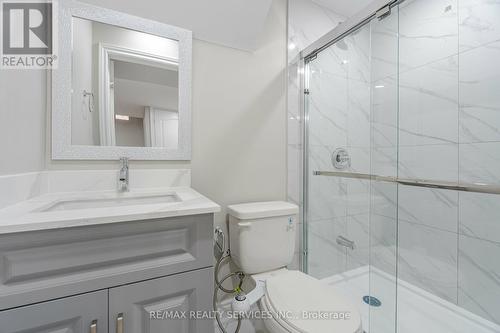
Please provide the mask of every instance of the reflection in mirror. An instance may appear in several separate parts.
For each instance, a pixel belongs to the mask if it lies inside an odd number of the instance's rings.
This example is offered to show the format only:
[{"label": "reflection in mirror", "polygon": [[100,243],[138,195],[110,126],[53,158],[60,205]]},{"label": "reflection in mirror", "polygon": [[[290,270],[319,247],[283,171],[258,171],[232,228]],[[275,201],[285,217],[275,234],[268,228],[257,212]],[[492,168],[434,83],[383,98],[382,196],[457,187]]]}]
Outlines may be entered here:
[{"label": "reflection in mirror", "polygon": [[72,93],[71,136],[73,145],[142,147],[159,147],[176,149],[178,145],[179,123],[178,107],[179,87],[178,62],[178,41],[101,23],[73,17],[72,64]]}]

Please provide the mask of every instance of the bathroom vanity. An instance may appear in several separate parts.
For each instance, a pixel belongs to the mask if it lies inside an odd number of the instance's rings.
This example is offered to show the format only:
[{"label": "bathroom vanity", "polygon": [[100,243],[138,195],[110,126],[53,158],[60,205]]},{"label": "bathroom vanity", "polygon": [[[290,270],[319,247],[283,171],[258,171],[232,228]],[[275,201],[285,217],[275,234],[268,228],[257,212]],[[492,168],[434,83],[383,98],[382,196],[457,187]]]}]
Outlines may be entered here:
[{"label": "bathroom vanity", "polygon": [[[69,0],[60,2],[57,7],[58,69],[51,71],[52,133],[51,150],[52,160],[121,161],[121,171],[44,171],[39,175],[20,175],[7,182],[15,198],[19,192],[25,192],[24,200],[5,200],[11,206],[0,209],[0,333],[61,333],[117,333],[214,332],[213,320],[192,320],[189,312],[211,310],[213,287],[213,251],[212,244],[213,214],[220,210],[219,206],[191,189],[189,175],[167,169],[130,170],[130,193],[128,160],[187,161],[191,159],[191,85],[192,33],[187,30],[104,8]],[[33,191],[36,186],[45,189]]]},{"label": "bathroom vanity", "polygon": [[213,332],[214,326],[212,320],[189,320],[189,312],[186,317],[154,319],[164,311],[210,311],[213,288],[213,266],[212,244],[213,214],[219,210],[219,206],[188,187],[165,190],[146,190],[124,193],[113,191],[89,193],[54,193],[41,196],[0,210],[0,332],[79,332],[84,333]]}]

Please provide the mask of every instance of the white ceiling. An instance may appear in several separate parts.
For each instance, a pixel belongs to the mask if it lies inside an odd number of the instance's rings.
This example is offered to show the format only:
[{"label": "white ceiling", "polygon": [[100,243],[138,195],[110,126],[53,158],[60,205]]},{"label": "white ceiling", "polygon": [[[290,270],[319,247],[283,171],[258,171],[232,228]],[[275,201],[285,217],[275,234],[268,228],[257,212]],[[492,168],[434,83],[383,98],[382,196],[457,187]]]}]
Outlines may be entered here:
[{"label": "white ceiling", "polygon": [[350,17],[358,12],[370,4],[374,0],[311,0],[314,2],[322,6],[330,9],[336,13],[342,15],[346,17]]},{"label": "white ceiling", "polygon": [[268,15],[272,0],[219,0],[215,1],[201,0],[82,0],[86,2],[95,5],[109,8],[191,30],[195,38],[243,50],[254,51],[258,46],[258,41]]}]

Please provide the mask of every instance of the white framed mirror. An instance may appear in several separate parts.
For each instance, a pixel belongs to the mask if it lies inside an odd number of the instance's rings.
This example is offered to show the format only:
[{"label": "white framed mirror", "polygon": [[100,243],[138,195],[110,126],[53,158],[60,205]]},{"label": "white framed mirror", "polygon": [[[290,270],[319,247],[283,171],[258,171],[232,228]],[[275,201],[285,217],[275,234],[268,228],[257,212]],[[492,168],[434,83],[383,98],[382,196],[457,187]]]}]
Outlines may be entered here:
[{"label": "white framed mirror", "polygon": [[58,22],[59,67],[52,70],[52,158],[56,160],[110,160],[126,157],[137,160],[189,160],[191,156],[191,80],[192,36],[190,31],[126,14],[73,1],[60,2]]}]

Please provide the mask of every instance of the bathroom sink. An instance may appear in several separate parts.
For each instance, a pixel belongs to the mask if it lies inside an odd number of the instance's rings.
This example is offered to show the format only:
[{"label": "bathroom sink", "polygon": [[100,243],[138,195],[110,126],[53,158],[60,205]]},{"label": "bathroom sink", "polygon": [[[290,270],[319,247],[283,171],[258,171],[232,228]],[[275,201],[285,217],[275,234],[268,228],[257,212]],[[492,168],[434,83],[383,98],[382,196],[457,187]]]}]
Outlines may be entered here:
[{"label": "bathroom sink", "polygon": [[47,212],[60,211],[84,209],[89,209],[113,207],[155,204],[179,202],[180,200],[176,194],[163,194],[161,195],[138,196],[130,197],[113,198],[91,199],[74,199],[57,201],[48,206],[41,209],[40,212]]}]

